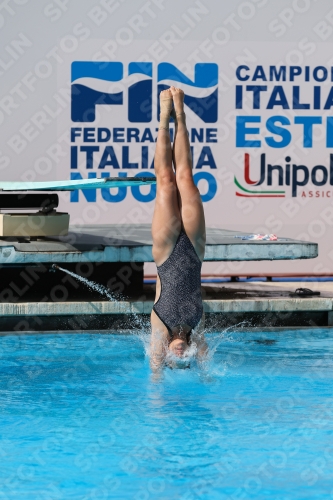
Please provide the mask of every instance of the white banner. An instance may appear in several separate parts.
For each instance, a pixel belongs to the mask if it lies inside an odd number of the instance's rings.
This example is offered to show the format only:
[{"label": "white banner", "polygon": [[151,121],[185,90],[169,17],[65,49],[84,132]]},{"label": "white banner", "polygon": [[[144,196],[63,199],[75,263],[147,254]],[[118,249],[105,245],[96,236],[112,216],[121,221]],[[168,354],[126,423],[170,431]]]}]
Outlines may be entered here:
[{"label": "white banner", "polygon": [[[4,81],[0,111],[2,138],[0,164],[2,180],[36,180],[142,176],[154,175],[153,160],[157,129],[158,93],[172,84],[184,88],[187,120],[193,156],[193,174],[204,201],[207,225],[246,232],[266,233],[318,242],[321,255],[315,261],[205,264],[204,272],[247,275],[262,273],[268,275],[277,273],[332,274],[333,178],[333,58],[331,51],[333,16],[329,1],[302,0],[271,5],[266,1],[233,2],[233,9],[221,2],[190,1],[182,3],[157,1],[141,3],[108,1],[75,3],[66,1],[33,3],[13,1],[11,7],[13,14],[4,9],[1,20],[8,41],[0,65]],[[70,211],[72,224],[147,223],[151,221],[154,206],[155,186],[83,191],[63,194],[60,209]]]}]

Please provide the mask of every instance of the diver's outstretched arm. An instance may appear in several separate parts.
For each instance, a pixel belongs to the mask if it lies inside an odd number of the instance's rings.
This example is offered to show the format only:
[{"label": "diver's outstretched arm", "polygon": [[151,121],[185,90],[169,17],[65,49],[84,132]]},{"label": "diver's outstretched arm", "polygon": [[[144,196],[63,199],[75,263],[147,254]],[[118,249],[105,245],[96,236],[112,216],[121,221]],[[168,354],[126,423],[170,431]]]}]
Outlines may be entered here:
[{"label": "diver's outstretched arm", "polygon": [[208,355],[208,346],[206,342],[204,334],[205,324],[205,313],[203,313],[203,315],[201,319],[199,324],[194,331],[191,336],[192,337],[192,341],[196,343],[197,347],[197,358],[199,362],[200,363],[202,363],[207,359]]},{"label": "diver's outstretched arm", "polygon": [[166,353],[166,347],[168,343],[168,334],[164,331],[162,331],[157,328],[154,329],[154,324],[153,326],[151,335],[150,352],[150,365],[153,372],[159,372],[163,367],[165,359]]}]

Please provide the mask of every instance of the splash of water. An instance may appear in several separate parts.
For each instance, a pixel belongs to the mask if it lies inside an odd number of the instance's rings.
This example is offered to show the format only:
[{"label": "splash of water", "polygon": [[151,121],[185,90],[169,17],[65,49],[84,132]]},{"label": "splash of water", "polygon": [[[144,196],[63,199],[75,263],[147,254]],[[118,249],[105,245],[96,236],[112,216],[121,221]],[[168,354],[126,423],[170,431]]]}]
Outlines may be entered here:
[{"label": "splash of water", "polygon": [[[196,361],[197,347],[194,341],[188,349],[187,349],[181,359],[177,357],[171,352],[167,352],[166,364],[175,368],[185,368],[190,366],[197,371],[199,367],[205,376],[212,375],[224,376],[227,370],[225,366],[215,366],[214,361],[214,356],[218,348],[222,342],[235,341],[233,334],[238,330],[249,325],[246,321],[219,331],[217,326],[213,325],[214,336],[209,338],[208,343],[209,349],[206,357],[200,364],[200,368]],[[106,297],[112,302],[116,302],[128,300],[128,298],[120,294],[115,295],[111,293],[109,289],[102,285],[61,267],[57,265],[56,268],[61,271],[70,275],[90,289],[95,291]],[[135,335],[142,344],[146,357],[150,359],[150,321],[138,313],[132,312],[131,315],[136,324]],[[212,331],[212,327],[203,331],[204,336]]]},{"label": "splash of water", "polygon": [[106,297],[111,301],[119,301],[122,297],[119,295],[116,296],[112,294],[108,288],[104,286],[86,278],[79,275],[73,272],[63,268],[57,265],[57,269],[62,271],[70,275],[85,285],[90,289],[95,291]]},{"label": "splash of water", "polygon": [[171,351],[167,351],[165,362],[171,367],[181,368],[185,368],[190,367],[191,363],[193,363],[196,357],[197,351],[197,346],[195,342],[192,342],[181,357],[181,358],[177,356]]},{"label": "splash of water", "polygon": [[[213,359],[215,353],[222,342],[235,342],[235,332],[243,329],[249,326],[249,322],[245,321],[241,322],[236,324],[228,327],[225,327],[222,331],[215,334],[213,339],[209,342],[209,359]],[[204,332],[208,334],[208,331]]]},{"label": "splash of water", "polygon": [[[125,301],[129,299],[123,295],[119,293],[113,295],[108,288],[100,284],[81,276],[58,265],[55,266],[55,268],[61,271],[70,275],[77,280],[82,283],[90,289],[95,291],[108,298],[110,301],[115,302]],[[131,311],[131,318],[135,321],[136,325],[135,335],[139,338],[143,345],[146,356],[149,356],[150,336],[150,325],[148,320],[137,313]]]}]

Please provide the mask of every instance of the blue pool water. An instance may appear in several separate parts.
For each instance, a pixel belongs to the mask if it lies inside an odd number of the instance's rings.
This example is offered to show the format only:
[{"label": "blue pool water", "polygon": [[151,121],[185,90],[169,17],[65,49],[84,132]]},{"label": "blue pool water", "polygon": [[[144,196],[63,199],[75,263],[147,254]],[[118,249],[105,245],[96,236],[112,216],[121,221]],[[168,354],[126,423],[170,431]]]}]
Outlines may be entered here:
[{"label": "blue pool water", "polygon": [[267,499],[284,500],[333,498],[333,329],[315,329],[272,332],[230,332],[208,335],[208,341],[215,353],[204,373],[193,365],[191,370],[165,370],[163,381],[152,381],[144,341],[135,335],[91,334],[60,334],[8,335],[0,338],[1,358],[0,398],[1,424],[0,459],[0,499],[40,500],[161,499],[208,499]]}]

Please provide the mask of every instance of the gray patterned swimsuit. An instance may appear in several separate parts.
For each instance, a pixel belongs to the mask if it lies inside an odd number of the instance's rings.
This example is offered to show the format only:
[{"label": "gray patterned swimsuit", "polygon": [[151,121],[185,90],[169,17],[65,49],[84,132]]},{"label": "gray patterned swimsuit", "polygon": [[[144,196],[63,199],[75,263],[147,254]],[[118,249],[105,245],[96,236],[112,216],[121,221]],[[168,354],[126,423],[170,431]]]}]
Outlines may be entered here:
[{"label": "gray patterned swimsuit", "polygon": [[201,268],[202,264],[191,242],[182,228],[172,253],[166,261],[160,266],[157,269],[161,284],[161,292],[159,298],[153,307],[155,313],[167,328],[172,339],[171,329],[182,324],[190,326],[192,331],[199,323],[203,313],[203,309],[201,291]]}]

